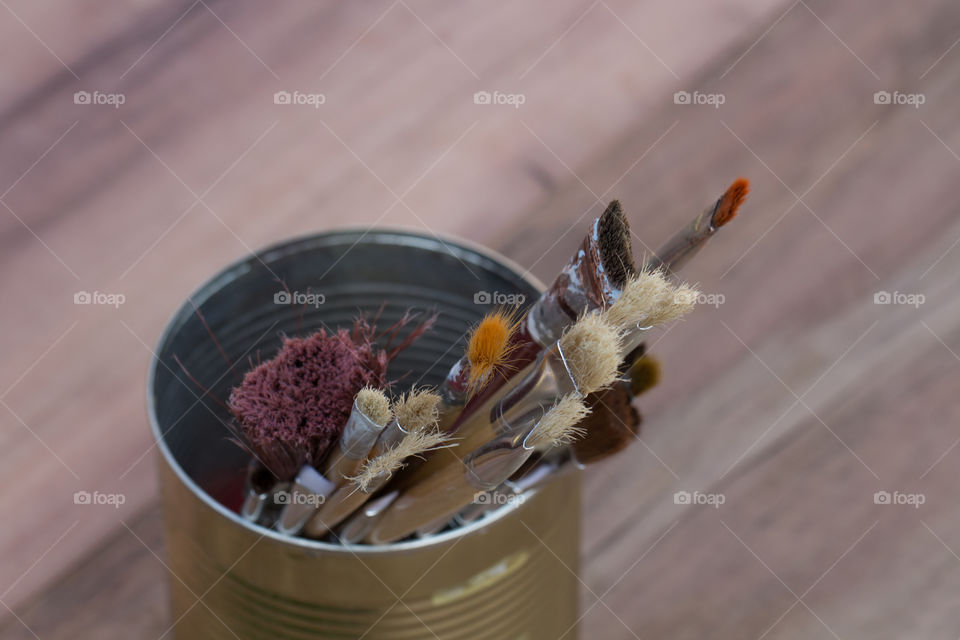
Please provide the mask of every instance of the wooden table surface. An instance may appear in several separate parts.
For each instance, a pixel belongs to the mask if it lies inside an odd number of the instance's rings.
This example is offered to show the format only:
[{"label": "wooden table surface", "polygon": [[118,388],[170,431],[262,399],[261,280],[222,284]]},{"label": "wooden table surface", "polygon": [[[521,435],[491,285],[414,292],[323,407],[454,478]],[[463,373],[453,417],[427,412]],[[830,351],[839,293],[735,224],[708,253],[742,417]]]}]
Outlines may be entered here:
[{"label": "wooden table surface", "polygon": [[[960,633],[960,513],[958,507],[960,421],[960,222],[954,189],[960,176],[960,8],[949,0],[894,3],[787,0],[663,3],[616,0],[495,3],[404,0],[371,3],[127,0],[107,8],[0,0],[0,248],[3,319],[0,368],[0,636],[6,639],[158,638],[170,628],[155,462],[144,410],[144,381],[152,347],[170,313],[195,286],[228,261],[284,237],[331,227],[393,225],[463,236],[499,249],[543,279],[552,278],[607,200],[619,197],[632,220],[637,253],[656,246],[742,174],[754,188],[741,216],[684,271],[715,301],[652,340],[667,369],[663,384],[643,400],[645,432],[628,452],[587,474],[581,627],[584,638],[956,638]],[[121,508],[75,505],[72,494],[79,490],[123,493]],[[675,504],[677,490],[723,495],[721,507]],[[324,94],[320,106],[273,104],[276,91]],[[477,90],[523,95],[520,106],[474,104]],[[81,291],[124,295],[120,306],[73,304]],[[877,504],[876,492],[921,505]],[[675,104],[678,90],[712,104]]]}]

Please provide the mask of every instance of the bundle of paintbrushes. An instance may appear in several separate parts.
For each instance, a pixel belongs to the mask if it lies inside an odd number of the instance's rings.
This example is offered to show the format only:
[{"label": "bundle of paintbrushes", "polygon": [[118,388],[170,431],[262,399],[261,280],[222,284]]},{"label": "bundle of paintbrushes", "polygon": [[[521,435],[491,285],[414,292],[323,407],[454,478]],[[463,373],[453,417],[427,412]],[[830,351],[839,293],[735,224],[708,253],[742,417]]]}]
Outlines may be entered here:
[{"label": "bundle of paintbrushes", "polygon": [[399,394],[387,377],[387,366],[401,351],[431,329],[435,316],[404,315],[399,322],[378,334],[376,318],[358,317],[352,328],[285,339],[276,356],[253,367],[231,393],[228,404],[236,427],[237,442],[251,454],[241,512],[244,518],[287,534],[337,542],[383,544],[415,536],[426,536],[482,518],[501,505],[570,469],[589,465],[621,451],[635,439],[641,422],[632,400],[657,383],[660,366],[642,345],[647,332],[689,313],[699,293],[676,280],[675,272],[734,216],[748,193],[747,181],[739,179],[712,205],[638,268],[633,260],[628,222],[615,200],[594,223],[578,251],[550,286],[526,311],[495,309],[470,330],[465,351],[437,390],[415,388]]}]

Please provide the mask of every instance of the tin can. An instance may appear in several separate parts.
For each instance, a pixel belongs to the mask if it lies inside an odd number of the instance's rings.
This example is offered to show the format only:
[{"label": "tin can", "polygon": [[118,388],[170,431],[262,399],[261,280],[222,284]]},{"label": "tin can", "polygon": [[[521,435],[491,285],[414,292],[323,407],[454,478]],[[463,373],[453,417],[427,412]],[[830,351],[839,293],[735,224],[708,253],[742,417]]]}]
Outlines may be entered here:
[{"label": "tin can", "polygon": [[285,242],[231,265],[202,286],[174,316],[161,338],[148,375],[148,412],[160,455],[160,469],[171,594],[172,632],[178,640],[347,638],[536,640],[577,637],[580,497],[578,473],[564,473],[550,484],[511,501],[476,522],[422,539],[381,546],[341,545],[289,537],[246,521],[237,514],[247,457],[230,439],[229,414],[209,397],[224,399],[252,360],[272,357],[284,335],[302,335],[320,328],[348,327],[359,310],[378,314],[380,326],[390,326],[410,308],[440,311],[436,327],[390,363],[390,378],[408,370],[415,373],[405,384],[438,385],[463,350],[463,332],[497,304],[532,302],[543,287],[500,256],[468,244],[403,231],[369,230],[320,234]]}]

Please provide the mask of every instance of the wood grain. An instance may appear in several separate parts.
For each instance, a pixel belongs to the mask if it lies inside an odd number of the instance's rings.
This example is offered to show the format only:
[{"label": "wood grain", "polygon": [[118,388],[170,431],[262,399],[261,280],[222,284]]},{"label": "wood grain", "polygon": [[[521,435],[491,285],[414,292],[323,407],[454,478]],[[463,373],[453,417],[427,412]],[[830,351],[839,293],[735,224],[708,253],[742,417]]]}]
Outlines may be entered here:
[{"label": "wood grain", "polygon": [[[141,391],[150,349],[168,313],[203,277],[249,248],[324,226],[399,224],[464,235],[495,247],[546,279],[567,259],[588,221],[610,197],[621,198],[633,222],[637,253],[656,246],[742,173],[755,187],[743,213],[682,274],[726,301],[657,336],[654,345],[666,364],[665,382],[645,398],[643,442],[589,474],[585,516],[584,637],[953,637],[959,632],[960,524],[953,507],[960,403],[951,391],[960,360],[957,284],[960,229],[951,192],[960,166],[960,131],[953,116],[958,87],[960,12],[943,0],[905,6],[805,2],[652,4],[513,3],[495,10],[476,2],[459,9],[437,2],[344,5],[291,2],[266,10],[255,3],[133,4],[110,16],[72,16],[83,29],[64,29],[62,13],[13,2],[9,6],[81,76],[75,79],[16,19],[3,23],[4,49],[24,64],[0,84],[0,123],[6,134],[0,170],[8,216],[0,216],[6,322],[0,367],[0,487],[0,508],[21,515],[0,530],[2,600],[14,611],[0,627],[3,638],[158,637],[167,627],[162,547]],[[128,501],[117,513],[76,508],[73,491],[121,488]],[[71,95],[80,89],[123,92],[129,99],[120,109],[74,106]],[[324,92],[323,109],[281,108],[271,98],[278,89]],[[122,291],[128,300],[120,309],[72,305],[76,290]],[[525,93],[523,108],[480,108],[471,95],[479,89]],[[873,104],[877,90],[924,93],[922,108]],[[720,509],[673,504],[679,490],[723,494]],[[722,107],[673,104],[677,90],[724,94]],[[873,504],[875,491],[924,494],[922,507]],[[923,293],[923,306],[874,305],[878,291]],[[20,176],[65,130],[67,135],[20,180]]]}]

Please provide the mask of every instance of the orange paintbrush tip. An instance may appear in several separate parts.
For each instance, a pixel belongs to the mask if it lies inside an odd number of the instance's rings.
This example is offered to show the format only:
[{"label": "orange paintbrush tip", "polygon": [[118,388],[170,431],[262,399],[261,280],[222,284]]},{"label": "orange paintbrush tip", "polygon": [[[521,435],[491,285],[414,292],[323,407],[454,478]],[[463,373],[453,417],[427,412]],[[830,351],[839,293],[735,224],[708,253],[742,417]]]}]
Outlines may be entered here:
[{"label": "orange paintbrush tip", "polygon": [[737,178],[730,186],[723,195],[720,200],[712,217],[712,226],[716,228],[722,227],[733,219],[736,215],[737,211],[745,200],[749,192],[749,181],[744,178]]},{"label": "orange paintbrush tip", "polygon": [[472,393],[482,388],[492,377],[494,373],[505,370],[509,367],[509,356],[514,347],[510,340],[519,324],[515,314],[503,308],[486,315],[474,329],[469,338],[467,352],[470,365],[468,388]]}]

